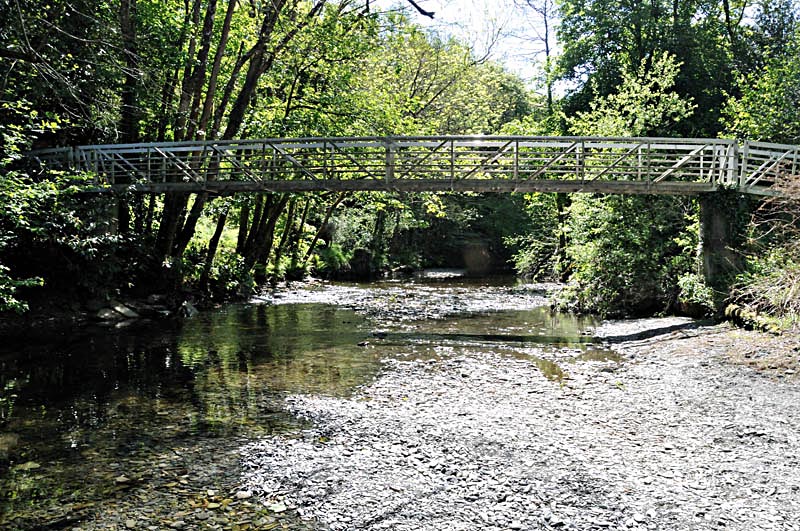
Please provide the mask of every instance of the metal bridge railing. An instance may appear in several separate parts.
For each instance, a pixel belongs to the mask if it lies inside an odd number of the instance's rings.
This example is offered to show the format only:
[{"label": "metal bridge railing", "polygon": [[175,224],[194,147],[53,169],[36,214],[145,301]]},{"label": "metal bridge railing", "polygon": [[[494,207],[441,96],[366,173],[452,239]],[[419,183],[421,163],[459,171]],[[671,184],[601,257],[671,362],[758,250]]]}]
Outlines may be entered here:
[{"label": "metal bridge railing", "polygon": [[148,191],[209,189],[266,190],[358,189],[459,190],[532,190],[599,191],[629,193],[698,193],[732,185],[747,193],[768,194],[779,179],[798,175],[799,147],[718,139],[477,136],[449,136],[445,137],[392,137],[314,138],[105,145],[35,151],[29,154],[49,168],[88,172],[94,175],[96,187]]},{"label": "metal bridge railing", "polygon": [[784,182],[791,179],[800,179],[800,147],[791,145],[745,141],[741,150],[739,162],[740,172],[738,186],[743,192],[759,193],[759,191],[777,189]]}]

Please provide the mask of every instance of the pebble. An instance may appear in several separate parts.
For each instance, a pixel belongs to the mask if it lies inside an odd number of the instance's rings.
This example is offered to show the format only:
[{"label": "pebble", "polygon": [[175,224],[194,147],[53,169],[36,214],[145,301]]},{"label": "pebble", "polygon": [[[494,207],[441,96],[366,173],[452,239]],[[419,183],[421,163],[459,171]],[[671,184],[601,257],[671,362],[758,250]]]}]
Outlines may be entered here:
[{"label": "pebble", "polygon": [[[720,330],[699,328],[630,343],[614,343],[623,361],[615,364],[588,362],[569,363],[570,379],[563,384],[545,379],[531,356],[558,362],[575,355],[520,345],[507,347],[458,345],[436,347],[436,359],[389,359],[374,380],[348,397],[301,395],[286,398],[285,407],[308,424],[299,434],[266,436],[244,442],[220,438],[173,445],[141,457],[143,465],[132,465],[127,458],[109,457],[107,481],[124,492],[92,508],[93,516],[79,524],[81,531],[116,528],[143,529],[233,529],[237,526],[289,529],[456,531],[474,530],[561,529],[594,531],[607,529],[693,531],[697,529],[800,530],[800,461],[799,383],[787,377],[781,383],[724,362],[725,347],[704,345]],[[486,301],[464,301],[421,291],[396,303],[402,322],[462,313]],[[638,333],[645,325],[657,330],[685,322],[671,319],[607,323],[595,334],[619,337]],[[541,304],[542,294],[528,293],[509,303],[521,310]],[[378,318],[388,309],[357,299],[352,306]],[[490,290],[489,297],[515,293],[505,287]],[[377,334],[368,353],[378,352],[382,342]],[[114,483],[117,476],[136,479]]]},{"label": "pebble", "polygon": [[[298,437],[271,436],[239,449],[246,472],[242,486],[259,498],[277,500],[291,507],[298,507],[305,519],[331,529],[383,530],[388,529],[440,530],[607,529],[694,531],[697,527],[696,513],[703,523],[745,508],[752,512],[737,524],[741,529],[766,530],[777,513],[762,503],[800,518],[800,502],[791,497],[800,487],[800,474],[790,456],[800,454],[800,416],[793,405],[800,397],[799,388],[753,377],[751,372],[719,363],[715,353],[697,354],[689,341],[677,339],[652,348],[622,352],[622,356],[639,359],[636,365],[619,365],[614,378],[603,385],[602,364],[570,366],[570,388],[546,380],[534,362],[476,348],[461,348],[437,360],[387,360],[380,376],[351,399],[297,394],[286,401],[290,411],[312,424]],[[756,485],[767,479],[777,487],[772,497],[736,494],[740,485]],[[761,429],[765,419],[778,415],[787,422]],[[766,433],[758,437],[737,437],[736,432]],[[742,393],[764,398],[741,402]],[[663,510],[630,508],[664,505]],[[670,349],[678,348],[689,353],[675,356]],[[723,510],[716,500],[732,500]],[[701,364],[691,356],[707,356]]]}]

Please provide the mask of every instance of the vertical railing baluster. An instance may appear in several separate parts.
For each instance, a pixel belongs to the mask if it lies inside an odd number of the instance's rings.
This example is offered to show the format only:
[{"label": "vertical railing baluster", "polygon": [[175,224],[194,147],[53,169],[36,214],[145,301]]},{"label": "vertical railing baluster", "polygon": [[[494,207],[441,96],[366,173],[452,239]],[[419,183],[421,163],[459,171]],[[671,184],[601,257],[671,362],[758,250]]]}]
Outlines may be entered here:
[{"label": "vertical railing baluster", "polygon": [[704,181],[704,167],[705,151],[710,146],[706,143],[700,153],[699,162],[698,178],[701,183]]},{"label": "vertical railing baluster", "polygon": [[453,188],[453,184],[455,180],[455,140],[451,138],[450,143],[450,179],[451,189]]},{"label": "vertical railing baluster", "polygon": [[385,181],[388,188],[394,179],[394,172],[395,156],[396,156],[394,143],[391,137],[384,138],[385,148]]},{"label": "vertical railing baluster", "polygon": [[327,139],[322,141],[323,150],[322,154],[323,176],[324,179],[329,179],[328,169],[327,150]]},{"label": "vertical railing baluster", "polygon": [[642,177],[643,164],[642,155],[642,148],[643,144],[640,143],[637,149],[637,181],[641,182],[643,180]]}]

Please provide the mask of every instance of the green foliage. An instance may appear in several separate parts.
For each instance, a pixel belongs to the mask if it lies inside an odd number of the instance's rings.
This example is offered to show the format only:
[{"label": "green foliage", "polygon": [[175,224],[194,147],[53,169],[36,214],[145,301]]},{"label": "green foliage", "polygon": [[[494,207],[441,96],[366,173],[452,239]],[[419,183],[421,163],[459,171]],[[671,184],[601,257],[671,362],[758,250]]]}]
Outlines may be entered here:
[{"label": "green foliage", "polygon": [[485,134],[497,132],[504,122],[527,115],[530,108],[528,93],[520,79],[510,74],[497,64],[479,60],[466,45],[453,39],[443,39],[411,23],[402,15],[389,15],[379,36],[378,45],[362,64],[355,74],[353,88],[363,110],[363,129],[371,134],[408,135],[433,134]]},{"label": "green foliage", "polygon": [[529,229],[521,234],[506,237],[505,242],[513,252],[513,262],[517,273],[526,277],[538,280],[555,280],[559,278],[557,255],[559,251],[559,234],[562,228],[559,222],[558,211],[558,199],[556,194],[533,193],[525,195],[525,209],[529,218],[528,223]]},{"label": "green foliage", "polygon": [[733,85],[735,71],[748,71],[753,60],[752,55],[764,54],[752,39],[760,28],[747,26],[754,19],[744,16],[745,3],[727,2],[733,11],[727,17],[722,4],[716,1],[694,0],[679,2],[664,0],[631,3],[625,0],[565,0],[559,4],[561,19],[558,29],[558,36],[563,48],[558,64],[562,78],[577,86],[565,97],[564,108],[568,115],[587,110],[596,96],[603,97],[616,91],[625,72],[634,72],[640,68],[648,70],[664,52],[673,55],[684,67],[675,82],[675,90],[681,97],[698,103],[698,110],[691,120],[684,120],[674,129],[688,136],[715,136],[719,130],[719,115],[721,106]]},{"label": "green foliage", "polygon": [[28,305],[25,301],[18,299],[17,290],[21,288],[27,288],[41,286],[43,285],[43,279],[39,278],[17,279],[11,277],[9,268],[0,264],[0,312],[12,311],[18,313],[22,313],[28,310]]},{"label": "green foliage", "polygon": [[[739,85],[742,93],[740,97],[730,99],[724,110],[725,122],[728,133],[738,137],[766,141],[792,143],[800,142],[800,115],[797,111],[800,105],[800,54],[792,53],[772,58],[761,71],[753,72],[741,78]],[[800,46],[800,30],[794,37],[793,46],[795,50]]]},{"label": "green foliage", "polygon": [[14,412],[14,407],[18,396],[17,391],[22,382],[16,378],[12,378],[7,380],[3,379],[0,391],[0,428],[3,428],[12,417]]},{"label": "green foliage", "polygon": [[351,256],[347,253],[337,244],[333,244],[319,250],[317,254],[317,259],[314,268],[314,272],[324,277],[335,275],[346,270]]},{"label": "green foliage", "polygon": [[0,163],[0,258],[0,311],[24,312],[29,305],[20,295],[21,289],[27,298],[37,294],[36,287],[45,286],[51,290],[88,297],[104,294],[111,290],[130,287],[147,258],[141,247],[128,237],[113,234],[110,230],[112,223],[110,210],[114,200],[98,196],[92,199],[75,194],[85,176],[54,174],[42,178],[34,173],[35,168],[26,168],[19,159],[19,154],[25,150],[33,132],[57,127],[52,120],[40,119],[33,110],[23,117],[18,116],[27,107],[5,106],[6,111],[13,111],[15,122],[0,125],[4,140],[4,155]]},{"label": "green foliage", "polygon": [[706,284],[702,276],[695,273],[685,273],[678,278],[677,284],[679,291],[677,301],[680,309],[686,313],[697,316],[712,316],[716,311],[716,299],[714,291],[711,287]]},{"label": "green foliage", "polygon": [[[204,294],[212,301],[222,301],[251,295],[255,287],[255,281],[252,272],[245,267],[243,258],[235,253],[233,249],[220,248],[215,258],[209,273],[209,292]],[[180,275],[185,285],[197,288],[204,267],[206,256],[205,242],[196,242],[189,246],[181,261],[180,268]]]},{"label": "green foliage", "polygon": [[[749,228],[750,237],[745,271],[738,276],[731,289],[729,313],[731,317],[755,326],[779,330],[795,328],[800,324],[800,247],[800,185],[791,178],[779,184],[785,196],[765,201],[752,218]],[[740,78],[741,96],[730,99],[724,110],[727,133],[739,137],[765,141],[795,143],[800,142],[800,119],[797,110],[800,105],[800,58],[796,52],[800,37],[796,12],[771,10],[765,4],[760,15],[765,31],[762,36],[771,46],[767,50],[769,57],[761,69]]]},{"label": "green foliage", "polygon": [[686,272],[680,246],[676,243],[675,236],[685,229],[685,199],[644,196],[576,196],[569,210],[567,253],[572,265],[572,273],[569,286],[562,294],[562,304],[583,312],[594,312],[604,315],[635,315],[667,310],[675,298],[674,287],[678,276]]},{"label": "green foliage", "polygon": [[[683,198],[645,196],[611,196],[577,195],[572,198],[567,225],[568,244],[566,250],[571,267],[570,287],[562,293],[562,303],[583,311],[604,314],[640,314],[666,310],[676,298],[676,280],[682,274],[693,271],[694,251],[686,242],[691,239],[686,233],[696,233],[696,223],[692,224],[694,204]],[[664,54],[654,62],[651,70],[640,69],[625,74],[618,92],[596,100],[590,110],[568,120],[572,133],[581,135],[636,136],[668,133],[671,126],[690,114],[693,106],[672,91],[679,66],[672,57]]]},{"label": "green foliage", "polygon": [[794,248],[784,246],[777,246],[764,252],[749,256],[747,262],[747,270],[738,276],[732,290],[731,301],[753,314],[771,318],[776,326],[781,329],[795,328],[800,325],[800,257]]},{"label": "green foliage", "polygon": [[[620,0],[562,0],[559,33],[563,51],[556,74],[574,84],[566,99],[555,102],[530,94],[524,83],[497,64],[477,57],[464,42],[432,33],[399,14],[365,14],[348,2],[327,2],[321,11],[311,11],[316,2],[219,4],[208,32],[202,28],[209,2],[194,3],[142,1],[112,4],[83,0],[46,4],[0,2],[0,18],[15,22],[0,30],[0,129],[3,145],[0,185],[0,309],[21,311],[38,284],[91,294],[158,284],[166,252],[158,244],[168,230],[195,236],[184,257],[169,260],[178,285],[182,274],[191,285],[202,272],[207,247],[223,207],[246,237],[256,220],[256,200],[209,200],[197,225],[178,223],[193,204],[172,196],[154,200],[153,223],[143,224],[144,203],[127,196],[138,225],[135,236],[115,228],[116,198],[90,200],[67,192],[74,176],[48,176],[49,181],[21,165],[21,154],[30,147],[121,140],[161,140],[220,137],[231,121],[237,136],[487,134],[716,135],[723,94],[732,94],[725,121],[732,135],[792,142],[800,138],[796,9],[791,0],[760,0],[737,25],[742,2],[729,3],[735,18],[728,20],[718,1],[632,3]],[[695,272],[696,204],[683,200],[529,194],[526,198],[438,194],[353,194],[330,219],[333,242],[326,236],[314,264],[319,271],[342,268],[352,249],[367,249],[376,266],[454,264],[468,245],[483,244],[502,262],[513,256],[519,272],[545,279],[569,271],[563,257],[572,259],[573,279],[580,307],[611,312],[617,304],[633,312],[656,299],[663,308],[681,292],[682,301],[698,302],[706,296]],[[271,265],[269,249],[249,254],[250,262],[276,276],[304,273],[306,251],[330,203],[312,198],[288,220],[285,209],[271,235],[266,228],[256,236],[284,248]],[[247,241],[232,226],[224,230],[210,276],[215,298],[252,288],[251,274],[235,254]],[[221,42],[227,5],[233,6],[228,39]],[[122,11],[133,6],[131,25],[124,28]],[[212,84],[212,65],[217,51],[221,63]],[[734,71],[750,73],[734,86]],[[233,114],[234,101],[241,101],[239,121]],[[211,113],[206,124],[199,118],[201,108]]]},{"label": "green foliage", "polygon": [[570,131],[575,134],[601,136],[668,136],[674,129],[675,124],[687,118],[694,112],[695,106],[688,100],[682,97],[673,90],[681,66],[672,55],[664,53],[654,60],[649,69],[642,65],[635,70],[628,71],[623,74],[621,83],[617,91],[604,97],[598,97],[590,103],[590,111],[580,112],[567,120]]}]

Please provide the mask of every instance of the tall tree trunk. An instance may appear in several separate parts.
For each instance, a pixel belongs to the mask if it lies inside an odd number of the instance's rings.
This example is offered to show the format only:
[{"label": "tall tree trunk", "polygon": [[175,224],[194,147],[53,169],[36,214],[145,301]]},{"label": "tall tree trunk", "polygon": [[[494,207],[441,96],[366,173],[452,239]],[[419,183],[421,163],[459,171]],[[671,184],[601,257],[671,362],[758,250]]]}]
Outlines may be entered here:
[{"label": "tall tree trunk", "polygon": [[134,143],[139,141],[139,109],[137,97],[140,76],[139,65],[139,57],[137,47],[136,22],[136,0],[120,0],[120,29],[125,66],[124,71],[124,81],[121,96],[120,125],[121,139],[123,143]]},{"label": "tall tree trunk", "polygon": [[370,248],[370,250],[373,256],[373,260],[377,260],[382,256],[385,243],[384,240],[384,234],[387,216],[386,209],[382,209],[376,214],[375,221]]},{"label": "tall tree trunk", "polygon": [[152,234],[152,226],[154,217],[156,198],[156,194],[148,194],[148,203],[144,226],[144,234]]},{"label": "tall tree trunk", "polygon": [[292,231],[290,253],[291,258],[290,263],[291,269],[297,269],[299,257],[299,245],[302,240],[302,238],[309,211],[310,211],[311,200],[308,196],[305,201],[303,210],[296,228]]},{"label": "tall tree trunk", "polygon": [[[170,77],[164,81],[162,88],[161,100],[160,117],[157,130],[157,141],[162,142],[166,140],[166,134],[172,119],[177,118],[173,114],[173,104],[180,74],[182,61],[176,58]],[[184,0],[185,17],[182,25],[181,32],[174,45],[174,50],[183,50],[193,26],[189,26],[193,15],[193,10],[190,10],[188,0]]]},{"label": "tall tree trunk", "polygon": [[214,59],[201,115],[199,121],[198,130],[198,134],[202,133],[205,138],[211,138],[207,129],[209,120],[212,114],[214,98],[215,98],[217,82],[229,36],[232,17],[235,11],[236,4],[236,0],[228,0],[228,6],[223,24]]},{"label": "tall tree trunk", "polygon": [[176,69],[169,79],[165,80],[162,90],[161,99],[161,104],[159,114],[160,117],[158,122],[156,142],[165,142],[167,133],[171,119],[173,102],[179,74],[178,69]]},{"label": "tall tree trunk", "polygon": [[216,229],[209,242],[204,265],[199,281],[200,290],[207,291],[210,274],[211,269],[228,216],[229,212],[229,207],[226,207],[220,214],[217,221]]},{"label": "tall tree trunk", "polygon": [[330,220],[331,215],[336,208],[347,196],[349,192],[341,192],[335,200],[329,206],[326,211],[324,217],[313,238],[308,250],[303,258],[301,266],[304,270],[312,255],[315,247],[322,233],[325,229]]},{"label": "tall tree trunk", "polygon": [[249,53],[250,59],[244,83],[234,103],[228,116],[227,126],[222,136],[223,139],[232,139],[238,134],[244,120],[245,112],[252,99],[260,77],[271,68],[278,54],[287,46],[300,30],[310,23],[319,14],[327,0],[317,0],[302,20],[298,21],[294,27],[286,33],[280,41],[268,52],[267,45],[280,15],[286,5],[287,0],[272,0],[270,10],[264,17],[257,42]]},{"label": "tall tree trunk", "polygon": [[208,192],[197,193],[191,209],[186,218],[180,231],[176,236],[173,246],[173,255],[178,256],[182,255],[194,235],[197,223],[202,215],[204,207],[208,202]]},{"label": "tall tree trunk", "polygon": [[134,213],[134,232],[140,235],[144,234],[145,218],[146,213],[145,204],[145,197],[141,194],[136,194],[133,207]]},{"label": "tall tree trunk", "polygon": [[210,138],[216,138],[218,137],[222,122],[233,94],[233,92],[238,82],[241,70],[247,63],[250,57],[252,50],[247,54],[243,54],[244,43],[240,43],[237,59],[231,72],[224,90],[223,95],[217,107],[214,111],[214,116],[213,125],[208,136]]},{"label": "tall tree trunk", "polygon": [[128,234],[130,231],[130,222],[131,220],[129,203],[125,195],[119,193],[116,198],[117,223],[116,232],[119,234]]},{"label": "tall tree trunk", "polygon": [[164,200],[164,205],[160,221],[158,233],[156,239],[156,251],[161,259],[165,259],[170,256],[173,244],[178,227],[181,198],[178,196],[186,194],[176,193],[166,193]]},{"label": "tall tree trunk", "polygon": [[239,224],[237,239],[236,253],[241,256],[244,253],[247,240],[250,212],[250,197],[245,197],[240,209]]},{"label": "tall tree trunk", "polygon": [[259,262],[261,257],[268,253],[272,245],[272,238],[271,236],[274,232],[274,228],[289,199],[287,195],[281,196],[276,202],[273,195],[271,195],[266,198],[257,233],[254,239],[254,243],[252,247],[245,258],[245,267],[250,271]]},{"label": "tall tree trunk", "polygon": [[566,282],[570,275],[570,269],[569,260],[566,251],[568,242],[567,238],[566,225],[568,214],[568,209],[571,203],[571,197],[566,193],[557,193],[556,197],[558,228],[558,246],[556,260],[556,269],[562,282]]},{"label": "tall tree trunk", "polygon": [[[121,140],[125,143],[136,143],[139,139],[138,129],[139,116],[137,96],[139,81],[139,59],[137,47],[136,26],[136,0],[121,0],[120,4],[119,21],[125,66],[124,71],[124,81],[121,94],[120,125]],[[117,198],[118,224],[118,232],[123,235],[130,231],[130,215],[128,198],[124,194],[120,194]],[[142,198],[135,198],[134,203],[138,202]]]},{"label": "tall tree trunk", "polygon": [[261,225],[261,221],[264,213],[265,205],[264,207],[265,199],[264,194],[257,194],[255,205],[253,212],[253,217],[249,232],[246,238],[244,247],[241,256],[246,257],[251,253],[253,248],[255,245],[255,241],[258,229]]},{"label": "tall tree trunk", "polygon": [[296,207],[297,200],[293,197],[289,203],[289,209],[286,215],[286,219],[280,241],[275,251],[274,261],[276,269],[279,268],[281,258],[292,229]]},{"label": "tall tree trunk", "polygon": [[189,110],[189,115],[186,134],[186,138],[190,139],[195,137],[198,130],[198,118],[200,111],[200,103],[202,96],[202,92],[205,80],[213,35],[214,23],[216,12],[217,0],[208,0],[202,32],[201,43],[196,62],[190,81],[189,86],[185,89],[191,93],[191,104]]},{"label": "tall tree trunk", "polygon": [[[186,125],[188,120],[189,110],[192,94],[190,90],[193,70],[192,65],[195,60],[195,55],[197,44],[197,37],[192,33],[189,38],[189,42],[181,87],[181,91],[174,130],[174,140],[179,141],[184,139]],[[191,17],[191,22],[189,28],[190,32],[199,25],[201,10],[201,0],[194,0]]]},{"label": "tall tree trunk", "polygon": [[[202,0],[193,0],[190,9],[189,0],[185,0],[184,5],[188,15],[184,21],[184,28],[180,40],[180,44],[188,42],[183,69],[180,96],[173,129],[173,140],[182,141],[188,113],[188,107],[191,100],[191,94],[186,90],[189,85],[192,72],[192,66],[197,47],[197,40],[192,29],[198,26],[201,13]],[[172,251],[176,236],[180,230],[186,206],[188,202],[188,194],[180,192],[165,193],[163,208],[156,241],[156,251],[161,259],[166,259],[173,255]]]}]

